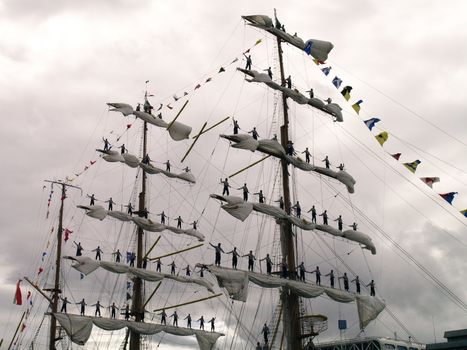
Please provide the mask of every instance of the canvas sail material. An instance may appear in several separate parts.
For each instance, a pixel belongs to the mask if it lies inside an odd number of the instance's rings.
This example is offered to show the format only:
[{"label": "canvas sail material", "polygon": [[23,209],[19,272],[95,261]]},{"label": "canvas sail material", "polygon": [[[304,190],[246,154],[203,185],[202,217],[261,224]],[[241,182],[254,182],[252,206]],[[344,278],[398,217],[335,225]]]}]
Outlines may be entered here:
[{"label": "canvas sail material", "polygon": [[139,166],[149,174],[162,174],[170,178],[175,178],[183,180],[194,184],[196,183],[196,179],[193,174],[189,171],[188,172],[176,173],[169,172],[160,168],[154,166],[150,164],[140,163],[139,162]]},{"label": "canvas sail material", "polygon": [[356,301],[360,325],[362,329],[378,316],[385,306],[384,302],[374,297],[360,295],[328,287],[319,286],[308,282],[306,283],[258,273],[208,265],[208,270],[216,277],[219,285],[227,290],[232,299],[246,302],[248,294],[248,281],[265,288],[288,288],[298,295],[305,298],[315,298],[324,294],[336,302],[345,303]]},{"label": "canvas sail material", "polygon": [[106,318],[81,316],[70,314],[58,313],[54,313],[55,317],[72,341],[79,345],[85,345],[90,338],[93,326],[100,328],[107,331],[113,331],[125,328],[140,334],[151,335],[163,332],[178,336],[191,336],[195,334],[200,350],[211,350],[214,346],[218,338],[225,334],[214,332],[209,332],[187,328],[163,325]]},{"label": "canvas sail material", "polygon": [[333,116],[337,122],[343,122],[342,108],[338,104],[334,103],[330,103],[326,104],[321,100],[316,98],[309,98],[305,96],[295,89],[290,89],[275,82],[270,78],[268,74],[259,72],[255,70],[248,70],[240,68],[236,69],[251,77],[251,79],[246,78],[245,80],[248,82],[256,82],[263,83],[275,90],[280,91],[287,97],[299,104],[312,106],[324,112]]},{"label": "canvas sail material", "polygon": [[288,163],[289,163],[303,171],[312,171],[335,179],[345,185],[349,193],[354,193],[355,191],[354,187],[356,182],[350,174],[343,170],[336,171],[322,167],[316,166],[306,162],[297,157],[286,155],[285,151],[281,144],[274,140],[255,140],[251,135],[245,134],[228,135],[222,134],[219,136],[235,143],[231,147],[253,151],[257,150],[264,153],[274,156],[274,157],[286,159]]},{"label": "canvas sail material", "polygon": [[186,276],[180,276],[169,274],[159,273],[145,269],[132,267],[125,264],[113,262],[94,260],[88,257],[77,257],[65,256],[64,258],[74,261],[73,268],[86,275],[90,274],[100,267],[110,272],[118,274],[130,274],[140,278],[146,281],[155,282],[165,279],[173,280],[181,283],[194,284],[204,287],[210,292],[214,294],[213,286],[211,283],[204,279],[196,277]]},{"label": "canvas sail material", "polygon": [[362,244],[364,249],[370,250],[374,256],[376,253],[376,248],[370,237],[366,234],[359,231],[349,230],[341,231],[331,226],[312,223],[304,219],[289,215],[283,210],[277,207],[263,203],[254,203],[242,201],[242,198],[233,196],[224,196],[215,194],[210,194],[211,197],[228,203],[221,206],[221,208],[225,210],[231,215],[243,221],[250,215],[251,211],[259,212],[273,217],[277,220],[288,220],[294,225],[299,227],[304,230],[309,231],[316,230],[328,233],[334,236],[339,237]]}]

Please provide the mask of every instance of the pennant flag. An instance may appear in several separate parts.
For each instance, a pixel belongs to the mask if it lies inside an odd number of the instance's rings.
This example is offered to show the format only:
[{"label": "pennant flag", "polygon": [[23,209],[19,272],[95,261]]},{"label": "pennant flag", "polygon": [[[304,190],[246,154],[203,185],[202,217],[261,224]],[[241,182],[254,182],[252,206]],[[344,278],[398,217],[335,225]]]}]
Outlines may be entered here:
[{"label": "pennant flag", "polygon": [[156,110],[158,111],[162,109],[163,105],[161,102],[160,105],[158,109]]},{"label": "pennant flag", "polygon": [[316,65],[323,64],[325,64],[325,62],[318,59],[314,58],[313,61]]},{"label": "pennant flag", "polygon": [[341,86],[342,82],[342,80],[336,76],[332,81],[333,85],[337,88],[339,88]]},{"label": "pennant flag", "polygon": [[238,61],[238,58],[236,58],[229,64],[232,64]]},{"label": "pennant flag", "polygon": [[38,271],[38,275],[39,275],[45,270],[41,267],[39,267]]},{"label": "pennant flag", "polygon": [[206,79],[205,83],[207,83],[211,81],[213,79],[210,77]]},{"label": "pennant flag", "polygon": [[82,273],[80,273],[80,280],[84,279],[85,275]]},{"label": "pennant flag", "polygon": [[27,296],[27,300],[31,297],[31,293],[32,292],[28,291]]},{"label": "pennant flag", "polygon": [[323,73],[327,76],[332,68],[330,67],[325,67],[321,69]]},{"label": "pennant flag", "polygon": [[250,49],[247,49],[247,50],[243,52],[245,54],[250,52]]},{"label": "pennant flag", "polygon": [[397,160],[399,160],[399,159],[401,155],[401,153],[394,153],[396,154],[391,154],[391,156]]},{"label": "pennant flag", "polygon": [[414,161],[409,163],[403,163],[403,165],[413,173],[415,173],[418,165],[422,162],[418,159]]},{"label": "pennant flag", "polygon": [[[92,161],[91,159],[90,164],[92,165],[96,163],[96,161]],[[131,124],[129,124],[129,127],[127,124],[127,128],[129,128],[130,125],[131,127]]]},{"label": "pennant flag", "polygon": [[[313,43],[311,40],[309,41],[308,41],[304,49],[305,52],[309,55],[311,55],[311,51]],[[326,72],[325,74],[327,75]]]},{"label": "pennant flag", "polygon": [[44,259],[47,253],[45,251],[44,253],[43,251],[41,260],[44,261]]},{"label": "pennant flag", "polygon": [[446,200],[451,206],[454,199],[454,198],[456,194],[457,196],[458,192],[448,192],[450,193],[439,194],[442,198]]},{"label": "pennant flag", "polygon": [[423,177],[419,179],[431,188],[433,188],[433,184],[439,182],[441,182],[440,181],[439,177]]},{"label": "pennant flag", "polygon": [[199,84],[197,84],[194,89],[195,90],[201,87],[201,85]]},{"label": "pennant flag", "polygon": [[224,67],[220,67],[220,68],[218,72],[218,73],[225,72],[225,71]]},{"label": "pennant flag", "polygon": [[17,305],[22,305],[22,293],[20,288],[20,284],[22,280],[21,279],[17,282],[16,286],[16,290],[14,298],[13,303]]},{"label": "pennant flag", "polygon": [[167,106],[169,109],[173,109],[173,107],[169,104],[167,104]]},{"label": "pennant flag", "polygon": [[262,41],[262,39],[259,39],[255,42],[254,46],[255,46],[261,43]]},{"label": "pennant flag", "polygon": [[467,217],[467,209],[463,209],[465,210],[461,210],[460,212],[463,216]]},{"label": "pennant flag", "polygon": [[372,118],[364,121],[365,124],[369,129],[371,131],[373,127],[374,127],[376,123],[380,121],[380,119],[378,118]]},{"label": "pennant flag", "polygon": [[[189,93],[185,91],[184,94],[184,96],[187,96],[188,94]],[[222,68],[222,67],[221,66],[221,68]],[[225,71],[225,70],[224,69],[224,71]]]},{"label": "pennant flag", "polygon": [[178,101],[180,98],[175,95],[177,94],[174,94],[173,97],[175,101]]},{"label": "pennant flag", "polygon": [[381,147],[387,141],[389,136],[387,132],[384,131],[375,136],[376,140],[380,143]]},{"label": "pennant flag", "polygon": [[346,100],[347,102],[350,98],[350,93],[352,89],[352,87],[350,86],[346,86],[342,89],[341,93],[344,97]]},{"label": "pennant flag", "polygon": [[21,332],[23,332],[26,327],[27,326],[23,323],[21,327],[20,333]]},{"label": "pennant flag", "polygon": [[354,105],[353,103],[352,107],[356,112],[358,115],[360,110],[361,109],[360,104],[363,103],[363,100],[361,100],[357,101]]}]

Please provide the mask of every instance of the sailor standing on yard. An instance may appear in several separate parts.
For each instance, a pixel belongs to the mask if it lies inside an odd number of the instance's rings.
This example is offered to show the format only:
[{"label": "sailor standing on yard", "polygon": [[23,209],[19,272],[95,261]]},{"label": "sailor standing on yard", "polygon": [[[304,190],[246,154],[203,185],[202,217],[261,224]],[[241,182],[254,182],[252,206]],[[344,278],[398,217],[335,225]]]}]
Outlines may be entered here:
[{"label": "sailor standing on yard", "polygon": [[307,272],[304,265],[304,262],[302,261],[297,268],[299,271],[299,279],[300,281],[305,282],[305,273]]},{"label": "sailor standing on yard", "polygon": [[262,330],[262,331],[265,344],[269,343],[268,342],[268,336],[270,332],[268,327],[266,323],[265,322]]},{"label": "sailor standing on yard", "polygon": [[77,242],[73,241],[76,246],[76,256],[82,256],[82,251],[85,249],[81,246],[81,242],[75,243]]},{"label": "sailor standing on yard", "polygon": [[211,323],[211,332],[214,332],[215,330],[215,322],[214,324],[215,320],[215,317],[212,317],[211,320],[207,321]]},{"label": "sailor standing on yard", "polygon": [[93,193],[91,196],[88,195],[86,196],[90,198],[90,206],[96,205],[95,204],[95,196]]},{"label": "sailor standing on yard", "polygon": [[328,219],[327,210],[324,210],[324,212],[318,216],[322,216],[323,218],[323,225],[328,225]]},{"label": "sailor standing on yard", "polygon": [[321,161],[324,162],[327,170],[328,169],[330,168],[330,162],[327,155],[324,157],[326,158]]},{"label": "sailor standing on yard", "polygon": [[228,197],[229,193],[229,187],[231,187],[228,182],[228,180],[226,177],[224,181],[220,180],[220,183],[223,184],[223,191],[222,195],[227,195]]},{"label": "sailor standing on yard", "polygon": [[247,56],[244,52],[243,55],[244,55],[246,59],[246,63],[245,70],[251,70],[252,62],[251,55],[249,55]]},{"label": "sailor standing on yard", "polygon": [[301,209],[299,201],[297,201],[295,205],[291,208],[294,208],[296,213],[297,218],[300,218],[301,216]]},{"label": "sailor standing on yard", "polygon": [[339,217],[333,221],[337,221],[338,223],[338,228],[341,232],[343,228],[343,222],[342,217],[340,214]]},{"label": "sailor standing on yard", "polygon": [[166,324],[166,319],[167,315],[165,311],[165,309],[163,309],[161,313],[157,314],[160,315],[161,315],[161,324],[167,325]]},{"label": "sailor standing on yard", "polygon": [[338,280],[343,279],[344,284],[344,288],[348,293],[349,289],[349,281],[346,273],[344,273],[344,275],[340,277],[338,277]]},{"label": "sailor standing on yard", "polygon": [[168,317],[173,317],[173,326],[179,327],[178,326],[178,316],[177,311],[174,311],[174,313]]},{"label": "sailor standing on yard", "polygon": [[190,314],[188,314],[185,318],[186,321],[187,319],[187,328],[191,329],[192,327],[191,323],[192,319]]},{"label": "sailor standing on yard", "polygon": [[243,199],[244,201],[248,201],[248,195],[249,191],[247,187],[247,185],[245,182],[244,185],[242,187],[238,188],[238,190],[242,190],[243,194]]},{"label": "sailor standing on yard", "polygon": [[317,216],[316,210],[314,204],[312,207],[307,213],[311,212],[312,216],[312,223],[315,223],[316,225],[316,214]]},{"label": "sailor standing on yard", "polygon": [[272,261],[269,255],[269,252],[266,257],[262,259],[260,259],[260,262],[264,260],[266,261],[266,264],[267,274],[270,275],[272,274]]},{"label": "sailor standing on yard", "polygon": [[279,200],[273,201],[279,203],[279,205],[280,209],[284,209],[284,203],[282,195]]},{"label": "sailor standing on yard", "polygon": [[114,301],[110,307],[109,307],[111,310],[111,318],[114,319],[116,318],[116,310],[120,309],[115,305],[115,303]]},{"label": "sailor standing on yard", "polygon": [[67,313],[67,304],[71,304],[72,303],[67,300],[67,297],[63,298],[61,298],[63,303],[62,304],[61,311],[59,312],[66,313]]},{"label": "sailor standing on yard", "polygon": [[87,305],[84,298],[79,302],[75,304],[80,305],[80,315],[83,316],[85,315],[85,306]]},{"label": "sailor standing on yard", "polygon": [[253,254],[251,249],[250,252],[248,254],[241,256],[244,257],[248,257],[248,271],[252,271],[253,273],[254,267],[254,262],[256,259],[256,258]]},{"label": "sailor standing on yard", "polygon": [[100,307],[102,306],[98,300],[97,303],[90,306],[95,306],[96,308],[95,312],[95,316],[96,318],[98,314],[100,318],[101,316]]},{"label": "sailor standing on yard", "polygon": [[310,272],[311,273],[315,273],[316,275],[316,285],[321,285],[321,273],[319,269],[319,266],[316,266],[316,269]]},{"label": "sailor standing on yard", "polygon": [[304,151],[300,153],[305,153],[306,162],[309,163],[310,163],[310,160],[311,154],[308,149],[308,147],[306,147],[305,151]]},{"label": "sailor standing on yard", "polygon": [[162,213],[158,214],[155,215],[157,216],[161,216],[161,224],[165,224],[165,220],[167,216],[165,214],[163,210]]},{"label": "sailor standing on yard", "polygon": [[258,131],[257,133],[256,127],[253,127],[253,130],[252,130],[247,133],[251,133],[253,138],[253,139],[257,140],[259,136]]},{"label": "sailor standing on yard", "polygon": [[107,201],[104,202],[107,203],[108,203],[108,210],[111,211],[113,210],[113,204],[117,204],[112,200],[112,197],[109,197],[111,198]]},{"label": "sailor standing on yard", "polygon": [[235,246],[232,251],[225,253],[228,254],[232,254],[232,267],[233,269],[237,269],[238,259],[238,257],[241,255],[237,252],[237,248]]},{"label": "sailor standing on yard", "polygon": [[359,276],[357,274],[356,278],[351,281],[351,282],[355,282],[356,286],[356,293],[359,294],[360,294],[361,291],[360,284]]},{"label": "sailor standing on yard", "polygon": [[204,321],[205,323],[204,318],[202,315],[199,320],[195,321],[200,323],[200,325],[199,329],[205,330],[204,329]]},{"label": "sailor standing on yard", "polygon": [[265,199],[264,195],[263,194],[262,190],[261,189],[258,193],[254,193],[254,195],[258,195],[259,199],[259,203],[264,203]]},{"label": "sailor standing on yard", "polygon": [[216,246],[211,243],[209,243],[215,250],[215,264],[216,266],[220,266],[221,262],[221,253],[225,253],[221,247],[221,243],[217,243],[219,244]]},{"label": "sailor standing on yard", "polygon": [[181,225],[183,221],[180,215],[177,219],[175,219],[177,222],[177,228],[180,229],[181,229]]},{"label": "sailor standing on yard", "polygon": [[335,278],[333,270],[331,270],[331,272],[325,275],[325,277],[328,276],[330,276],[330,284],[332,288],[334,288],[334,284]]},{"label": "sailor standing on yard", "polygon": [[238,134],[238,132],[240,128],[237,120],[233,119],[233,134]]},{"label": "sailor standing on yard", "polygon": [[372,281],[367,285],[366,284],[367,288],[369,285],[370,289],[370,294],[371,296],[375,296],[375,285],[374,280],[370,280]]},{"label": "sailor standing on yard", "polygon": [[169,172],[171,171],[171,165],[169,160],[166,161],[168,162],[162,163],[166,165],[166,171]]},{"label": "sailor standing on yard", "polygon": [[92,250],[93,252],[95,251],[96,253],[95,260],[97,260],[101,261],[101,253],[103,253],[103,252],[100,247],[99,245],[96,249]]}]

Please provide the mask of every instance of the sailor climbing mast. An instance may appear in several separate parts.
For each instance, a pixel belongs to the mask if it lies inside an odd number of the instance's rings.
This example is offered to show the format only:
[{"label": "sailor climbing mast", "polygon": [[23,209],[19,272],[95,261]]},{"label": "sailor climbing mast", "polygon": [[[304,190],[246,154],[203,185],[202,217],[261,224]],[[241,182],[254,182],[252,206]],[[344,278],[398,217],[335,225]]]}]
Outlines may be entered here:
[{"label": "sailor climbing mast", "polygon": [[[287,349],[301,349],[299,316],[299,300],[297,295],[284,288],[281,295],[283,307],[283,320],[284,332],[286,339]],[[280,231],[282,257],[286,259],[289,271],[296,271],[296,266],[294,244],[294,239],[291,222],[283,220],[281,224]],[[281,159],[282,171],[283,198],[284,198],[285,211],[290,214],[291,210],[291,204],[289,178],[288,165],[286,159]],[[282,146],[286,149],[289,142],[288,133],[288,126],[289,122],[288,118],[287,97],[283,92],[282,94],[283,116],[284,122],[280,130],[280,139]],[[285,87],[286,81],[284,71],[281,43],[281,39],[277,36],[277,43],[281,81],[281,85]],[[276,15],[276,10],[274,9],[275,18],[277,27],[278,21]]]}]

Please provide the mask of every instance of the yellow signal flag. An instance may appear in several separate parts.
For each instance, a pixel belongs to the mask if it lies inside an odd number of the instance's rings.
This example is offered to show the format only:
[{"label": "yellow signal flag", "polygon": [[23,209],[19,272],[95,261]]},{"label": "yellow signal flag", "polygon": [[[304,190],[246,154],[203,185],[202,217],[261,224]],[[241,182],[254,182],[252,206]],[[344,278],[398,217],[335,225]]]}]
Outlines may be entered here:
[{"label": "yellow signal flag", "polygon": [[387,141],[389,136],[387,132],[384,131],[375,136],[376,140],[380,143],[381,147]]}]

